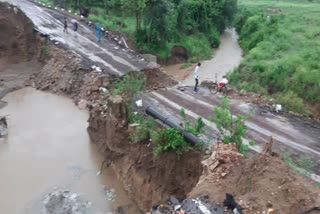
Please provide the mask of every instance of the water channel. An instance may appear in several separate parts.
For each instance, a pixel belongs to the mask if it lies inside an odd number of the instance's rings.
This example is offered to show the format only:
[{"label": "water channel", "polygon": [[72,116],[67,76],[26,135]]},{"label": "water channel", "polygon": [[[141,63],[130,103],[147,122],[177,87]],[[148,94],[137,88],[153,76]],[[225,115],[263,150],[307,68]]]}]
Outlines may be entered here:
[{"label": "water channel", "polygon": [[[25,88],[9,94],[3,99],[9,104],[0,110],[0,115],[8,115],[9,133],[7,137],[0,140],[0,187],[1,191],[0,200],[0,213],[7,214],[19,214],[23,213],[34,214],[41,213],[43,197],[56,187],[69,190],[78,194],[93,204],[90,213],[94,214],[111,213],[119,206],[129,208],[128,213],[139,213],[138,209],[127,196],[111,169],[106,169],[102,175],[97,175],[103,160],[94,145],[90,143],[88,135],[86,130],[87,126],[88,112],[77,108],[71,100],[67,98],[39,91],[32,88]],[[116,197],[107,197],[106,191]]]}]

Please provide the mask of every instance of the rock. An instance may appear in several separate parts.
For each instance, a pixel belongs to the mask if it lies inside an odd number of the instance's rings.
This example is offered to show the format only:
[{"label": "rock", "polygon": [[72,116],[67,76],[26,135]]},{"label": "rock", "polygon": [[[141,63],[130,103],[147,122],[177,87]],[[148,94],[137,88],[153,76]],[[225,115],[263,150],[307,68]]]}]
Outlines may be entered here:
[{"label": "rock", "polygon": [[269,201],[267,201],[266,206],[267,208],[271,208],[273,206],[271,202]]},{"label": "rock", "polygon": [[88,208],[91,206],[91,203],[81,198],[78,194],[70,192],[69,190],[59,190],[55,189],[54,191],[45,196],[45,197],[43,201],[44,207],[47,212],[45,213],[56,214],[72,214],[87,213]]},{"label": "rock", "polygon": [[78,107],[81,109],[85,109],[87,106],[87,101],[83,99],[81,99],[78,104]]},{"label": "rock", "polygon": [[210,150],[207,149],[205,152],[206,155],[210,155],[211,151],[210,153]]},{"label": "rock", "polygon": [[243,89],[241,89],[239,93],[240,96],[242,96],[247,92]]},{"label": "rock", "polygon": [[92,86],[91,89],[91,91],[98,91],[99,89],[99,87],[97,86]]},{"label": "rock", "polygon": [[221,177],[224,177],[228,174],[224,172],[225,173],[221,173]]},{"label": "rock", "polygon": [[268,208],[267,214],[275,214],[274,210],[270,208],[269,210]]}]

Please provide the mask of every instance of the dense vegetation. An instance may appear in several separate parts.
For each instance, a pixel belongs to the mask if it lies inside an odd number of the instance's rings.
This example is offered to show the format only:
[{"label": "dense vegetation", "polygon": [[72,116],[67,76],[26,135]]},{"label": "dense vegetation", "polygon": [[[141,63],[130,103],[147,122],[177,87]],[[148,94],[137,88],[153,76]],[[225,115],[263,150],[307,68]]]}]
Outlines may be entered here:
[{"label": "dense vegetation", "polygon": [[[84,6],[91,9],[89,19],[94,22],[98,22],[110,29],[123,32],[132,37],[136,42],[138,48],[143,51],[154,53],[163,57],[170,57],[171,49],[174,45],[181,45],[187,48],[189,56],[194,59],[207,58],[212,55],[212,47],[217,47],[219,44],[219,38],[220,34],[231,21],[236,10],[237,0],[136,0],[62,0],[56,0],[55,4],[59,4],[74,11],[78,10],[78,6]],[[55,1],[53,0],[41,0],[44,1]]]},{"label": "dense vegetation", "polygon": [[299,1],[274,1],[268,0],[258,1],[244,0],[239,3],[238,13],[235,19],[235,24],[240,36],[240,44],[244,51],[245,57],[240,66],[230,76],[231,83],[235,85],[239,88],[264,94],[270,94],[274,96],[279,103],[283,104],[285,108],[298,112],[305,113],[305,103],[315,104],[320,102],[320,17],[320,6],[319,2]]}]

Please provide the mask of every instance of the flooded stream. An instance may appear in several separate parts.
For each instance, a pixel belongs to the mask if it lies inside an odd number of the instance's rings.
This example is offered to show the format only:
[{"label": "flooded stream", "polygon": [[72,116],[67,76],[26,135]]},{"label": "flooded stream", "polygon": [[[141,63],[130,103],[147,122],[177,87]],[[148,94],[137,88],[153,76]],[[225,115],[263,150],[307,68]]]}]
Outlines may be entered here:
[{"label": "flooded stream", "polygon": [[[78,194],[92,203],[91,214],[114,213],[113,210],[120,206],[129,208],[128,213],[139,213],[136,206],[130,201],[118,181],[112,170],[106,169],[102,175],[97,175],[103,159],[94,146],[89,142],[89,138],[86,130],[87,126],[88,112],[77,108],[70,99],[36,90],[32,88],[26,88],[7,95],[3,100],[7,101],[8,105],[0,110],[0,115],[8,115],[9,133],[7,137],[0,140],[0,187],[1,191],[0,200],[0,213],[7,214],[19,214],[23,213],[34,214],[42,213],[40,210],[43,205],[43,197],[56,187],[67,189]],[[112,197],[103,190],[105,189],[112,193]]]}]

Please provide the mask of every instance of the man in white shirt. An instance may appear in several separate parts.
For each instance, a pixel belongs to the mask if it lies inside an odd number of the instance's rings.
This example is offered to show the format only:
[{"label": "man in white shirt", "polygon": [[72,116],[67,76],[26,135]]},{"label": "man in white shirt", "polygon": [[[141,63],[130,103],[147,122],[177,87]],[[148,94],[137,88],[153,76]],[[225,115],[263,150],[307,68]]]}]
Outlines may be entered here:
[{"label": "man in white shirt", "polygon": [[195,85],[194,89],[194,93],[197,93],[198,92],[198,88],[199,74],[199,69],[201,65],[201,63],[198,63],[194,70]]}]

